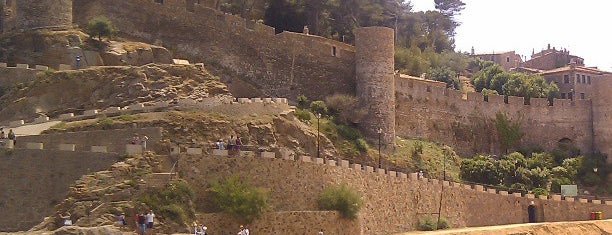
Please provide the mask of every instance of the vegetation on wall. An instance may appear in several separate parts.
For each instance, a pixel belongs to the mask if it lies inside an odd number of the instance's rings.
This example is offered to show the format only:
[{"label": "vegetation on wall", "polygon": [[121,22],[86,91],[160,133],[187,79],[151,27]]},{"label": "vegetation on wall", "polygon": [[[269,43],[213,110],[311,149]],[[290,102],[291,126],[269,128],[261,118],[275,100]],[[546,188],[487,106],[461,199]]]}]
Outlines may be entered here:
[{"label": "vegetation on wall", "polygon": [[152,210],[160,217],[168,219],[180,225],[184,224],[185,222],[192,221],[195,216],[193,202],[195,195],[189,184],[184,181],[174,181],[169,186],[163,189],[156,189],[148,191],[142,195],[138,196],[136,200],[147,205]]},{"label": "vegetation on wall", "polygon": [[442,216],[438,222],[438,219],[428,215],[422,218],[419,218],[419,223],[418,221],[417,229],[421,231],[432,231],[440,229],[447,229],[451,227],[450,224],[446,218],[443,217]]},{"label": "vegetation on wall", "polygon": [[500,145],[502,152],[507,153],[509,148],[517,147],[523,134],[520,129],[519,122],[513,122],[507,118],[505,114],[498,112],[494,121],[496,129],[498,134]]},{"label": "vegetation on wall", "polygon": [[231,216],[242,223],[249,223],[260,216],[264,212],[269,209],[269,193],[267,189],[252,186],[246,181],[240,179],[235,173],[222,181],[212,181],[210,187],[207,191],[211,192],[213,200],[221,211]]},{"label": "vegetation on wall", "polygon": [[324,190],[321,194],[318,200],[318,204],[320,209],[325,210],[335,210],[339,211],[342,217],[349,219],[356,219],[358,213],[362,206],[363,202],[359,194],[352,188],[345,184],[340,184],[342,185],[329,187]]}]

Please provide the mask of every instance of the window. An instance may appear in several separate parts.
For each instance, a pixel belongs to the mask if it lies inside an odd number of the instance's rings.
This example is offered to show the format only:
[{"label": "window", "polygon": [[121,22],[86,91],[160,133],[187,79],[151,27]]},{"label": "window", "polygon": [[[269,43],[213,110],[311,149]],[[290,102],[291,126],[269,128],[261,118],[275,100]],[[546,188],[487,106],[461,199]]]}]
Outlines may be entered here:
[{"label": "window", "polygon": [[587,84],[591,84],[591,76],[587,76]]},{"label": "window", "polygon": [[335,56],[333,57],[337,56],[337,50],[336,46],[332,46],[332,56]]},{"label": "window", "polygon": [[569,75],[564,75],[564,82],[562,83],[568,84],[569,82]]},{"label": "window", "polygon": [[581,81],[580,76],[577,75],[576,82],[576,83],[580,83]]},{"label": "window", "polygon": [[506,57],[506,62],[510,62],[510,57]]},{"label": "window", "polygon": [[586,76],[584,75],[582,75],[582,83],[586,83]]},{"label": "window", "polygon": [[427,92],[431,92],[431,86],[427,86],[426,89]]},{"label": "window", "polygon": [[566,93],[561,93],[561,99],[566,99]]},{"label": "window", "polygon": [[585,99],[585,93],[580,93],[580,99]]}]

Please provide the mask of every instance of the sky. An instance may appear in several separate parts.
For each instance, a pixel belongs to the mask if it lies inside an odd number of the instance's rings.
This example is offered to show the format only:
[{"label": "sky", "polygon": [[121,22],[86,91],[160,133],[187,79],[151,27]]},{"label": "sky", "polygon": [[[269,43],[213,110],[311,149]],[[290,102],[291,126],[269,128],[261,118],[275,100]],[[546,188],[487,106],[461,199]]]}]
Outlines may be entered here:
[{"label": "sky", "polygon": [[[583,0],[579,1],[561,0],[462,0],[467,6],[456,19],[462,24],[456,30],[455,43],[457,51],[471,51],[472,45],[477,53],[484,53],[510,51],[515,51],[529,59],[534,48],[536,53],[546,48],[548,44],[557,49],[565,48],[569,50],[570,54],[582,57],[587,66],[595,66],[602,70],[612,71],[612,31],[610,25],[612,21],[612,1],[606,0]],[[434,0],[411,0],[414,11],[434,10]]]}]

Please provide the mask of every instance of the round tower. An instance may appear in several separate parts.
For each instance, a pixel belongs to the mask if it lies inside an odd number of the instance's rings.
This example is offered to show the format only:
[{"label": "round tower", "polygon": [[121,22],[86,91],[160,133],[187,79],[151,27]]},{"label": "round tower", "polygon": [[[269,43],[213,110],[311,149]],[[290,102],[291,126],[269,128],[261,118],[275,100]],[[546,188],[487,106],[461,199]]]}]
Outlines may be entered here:
[{"label": "round tower", "polygon": [[69,28],[72,24],[72,0],[16,0],[16,10],[17,14],[16,21],[18,30],[25,30],[45,28]]},{"label": "round tower", "polygon": [[393,29],[385,27],[364,27],[355,30],[356,84],[356,93],[362,105],[368,113],[362,123],[363,129],[367,136],[378,138],[379,136],[384,143],[393,143],[395,136],[395,95],[394,72],[394,33]]}]

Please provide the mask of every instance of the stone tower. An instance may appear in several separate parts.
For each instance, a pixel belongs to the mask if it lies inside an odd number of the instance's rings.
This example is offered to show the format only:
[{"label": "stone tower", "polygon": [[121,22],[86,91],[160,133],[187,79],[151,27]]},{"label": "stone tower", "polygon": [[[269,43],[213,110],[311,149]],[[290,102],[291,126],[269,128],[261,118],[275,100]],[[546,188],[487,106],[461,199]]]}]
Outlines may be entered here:
[{"label": "stone tower", "polygon": [[45,28],[71,28],[73,18],[72,15],[72,0],[16,0],[16,8],[17,16],[16,18],[17,30],[25,30]]},{"label": "stone tower", "polygon": [[356,86],[356,93],[362,105],[368,112],[366,119],[362,121],[363,131],[370,137],[378,137],[378,131],[381,130],[381,138],[384,143],[393,143],[395,136],[395,106],[394,61],[394,33],[393,29],[385,27],[364,27],[355,30]]}]

